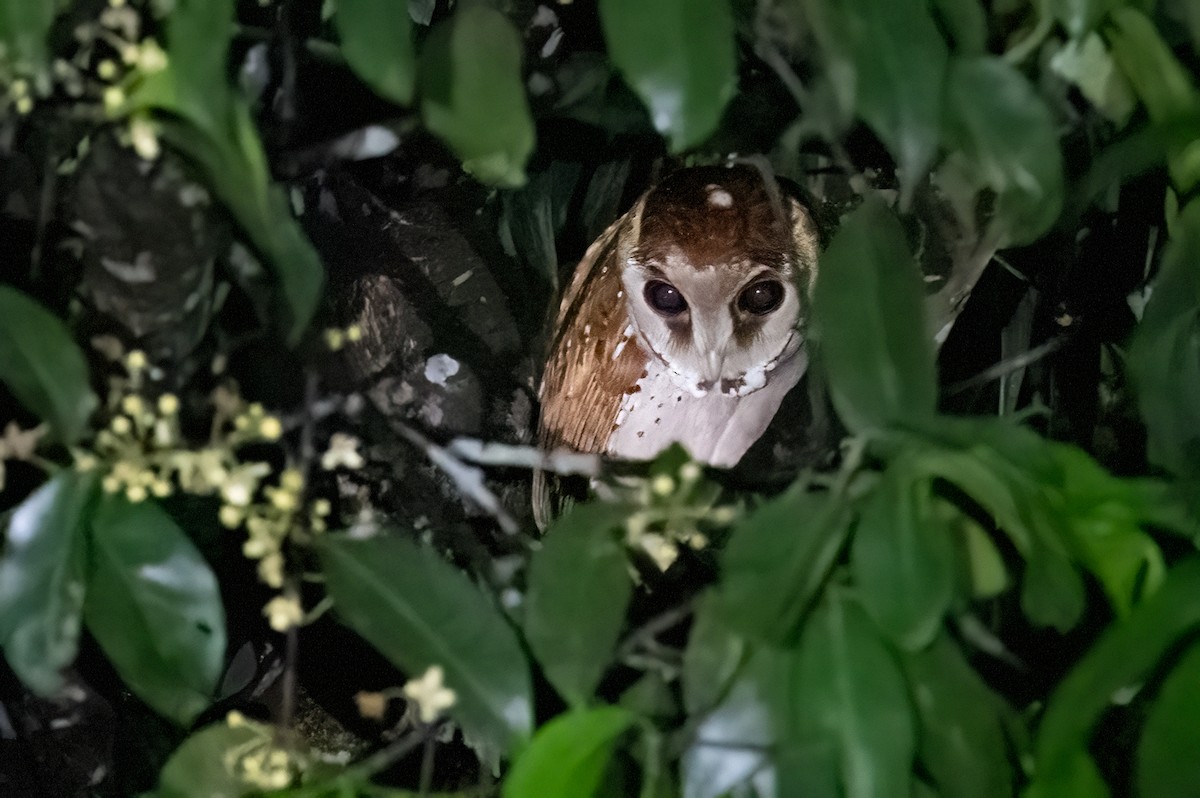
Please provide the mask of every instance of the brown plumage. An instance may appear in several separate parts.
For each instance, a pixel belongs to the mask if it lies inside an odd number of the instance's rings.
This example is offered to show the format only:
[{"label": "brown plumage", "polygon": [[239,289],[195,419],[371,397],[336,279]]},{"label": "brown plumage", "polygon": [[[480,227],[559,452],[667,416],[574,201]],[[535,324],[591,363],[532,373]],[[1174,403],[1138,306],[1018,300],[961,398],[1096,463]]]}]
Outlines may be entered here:
[{"label": "brown plumage", "polygon": [[[676,439],[699,450],[695,435],[722,435],[736,413],[739,398],[748,399],[783,370],[777,366],[791,364],[802,340],[804,311],[816,270],[817,235],[809,214],[796,200],[784,196],[755,169],[747,166],[710,166],[679,170],[646,193],[589,248],[561,299],[541,388],[540,446],[630,456],[650,456]],[[661,412],[642,421],[652,432],[645,445],[618,444],[614,434],[633,409],[645,416],[647,401],[669,414],[664,398],[671,393],[672,408],[715,408],[695,415],[696,422],[721,428],[688,430],[680,419],[663,425]],[[781,400],[784,388],[742,403],[755,409],[746,437],[758,437]],[[664,283],[678,294],[684,310],[663,312],[647,292]],[[724,466],[745,451],[739,439],[723,450],[693,455]],[[745,293],[757,289],[762,296],[782,295],[778,308],[749,312]],[[535,507],[542,500],[540,478],[535,487]],[[674,430],[656,438],[657,428]]]}]

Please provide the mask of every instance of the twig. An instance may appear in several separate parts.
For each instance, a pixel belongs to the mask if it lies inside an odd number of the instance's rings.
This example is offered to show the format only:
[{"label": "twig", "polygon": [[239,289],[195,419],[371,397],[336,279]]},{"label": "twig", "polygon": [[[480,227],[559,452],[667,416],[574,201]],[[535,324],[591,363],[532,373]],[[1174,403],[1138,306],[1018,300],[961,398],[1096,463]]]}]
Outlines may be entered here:
[{"label": "twig", "polygon": [[694,601],[690,600],[683,604],[672,608],[650,619],[637,629],[632,632],[619,644],[616,654],[616,659],[623,660],[635,653],[638,648],[649,643],[657,645],[656,636],[675,626],[694,612]]},{"label": "twig", "polygon": [[1029,366],[1062,348],[1071,338],[1071,334],[1061,334],[1032,349],[996,363],[977,374],[947,387],[946,391],[947,395],[955,395],[1000,378],[1010,373]]},{"label": "twig", "polygon": [[496,519],[505,534],[513,535],[520,531],[520,525],[504,507],[493,491],[486,486],[481,469],[468,465],[457,458],[446,448],[434,443],[414,428],[398,420],[392,420],[392,424],[399,434],[412,444],[423,451],[428,459],[452,480],[460,493]]},{"label": "twig", "polygon": [[566,475],[598,476],[602,469],[602,458],[597,454],[582,453],[561,447],[548,452],[533,447],[481,441],[473,438],[456,438],[447,445],[447,451],[460,459],[481,465],[505,466],[535,469]]}]

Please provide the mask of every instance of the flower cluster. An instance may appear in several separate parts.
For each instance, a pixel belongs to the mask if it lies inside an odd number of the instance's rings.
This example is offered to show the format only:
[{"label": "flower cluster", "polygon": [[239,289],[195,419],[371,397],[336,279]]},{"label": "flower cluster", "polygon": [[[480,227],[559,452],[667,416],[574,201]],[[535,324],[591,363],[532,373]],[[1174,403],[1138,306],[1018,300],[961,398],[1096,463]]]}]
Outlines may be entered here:
[{"label": "flower cluster", "polygon": [[276,746],[273,739],[274,731],[269,727],[246,719],[240,712],[232,711],[226,717],[226,723],[230,728],[245,729],[253,734],[245,743],[231,747],[224,752],[223,763],[226,772],[244,782],[264,790],[277,790],[290,786],[306,768],[307,764],[297,752]]},{"label": "flower cluster", "polygon": [[719,505],[720,487],[702,479],[702,469],[695,461],[686,460],[673,467],[668,463],[673,457],[666,456],[655,465],[649,478],[637,481],[629,490],[629,498],[635,508],[626,519],[626,542],[631,547],[645,552],[660,570],[665,571],[679,558],[681,544],[697,550],[708,546],[709,539],[700,528],[701,523],[725,527],[737,517],[737,508],[727,505]]}]

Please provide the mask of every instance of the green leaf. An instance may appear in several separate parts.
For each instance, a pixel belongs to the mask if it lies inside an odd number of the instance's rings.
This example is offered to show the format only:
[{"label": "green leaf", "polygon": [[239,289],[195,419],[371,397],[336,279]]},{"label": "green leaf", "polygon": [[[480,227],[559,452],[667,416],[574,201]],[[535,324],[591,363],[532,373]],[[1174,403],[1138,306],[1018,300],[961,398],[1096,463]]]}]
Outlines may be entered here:
[{"label": "green leaf", "polygon": [[290,343],[296,344],[316,311],[324,281],[324,271],[319,257],[293,217],[284,189],[275,185],[247,102],[233,92],[226,74],[229,43],[233,31],[234,7],[232,0],[176,0],[166,22],[168,68],[146,76],[131,92],[124,111],[155,110],[165,115],[159,120],[164,140],[200,165],[209,185],[234,216],[242,230],[267,261],[279,281],[284,302],[279,319]]},{"label": "green leaf", "polygon": [[83,616],[88,628],[130,689],[158,712],[185,726],[207,707],[223,668],[226,642],[224,614],[217,580],[200,553],[171,517],[154,502],[131,503],[120,495],[106,495],[99,503],[91,522],[92,559]]},{"label": "green leaf", "polygon": [[814,740],[833,740],[845,798],[908,798],[910,773],[915,753],[914,718],[903,677],[891,652],[879,637],[872,622],[858,605],[834,591],[814,612],[801,637],[790,683],[794,685],[789,705],[775,707],[776,713],[786,713],[779,742],[784,748]]},{"label": "green leaf", "polygon": [[932,0],[931,9],[936,19],[941,23],[941,27],[948,32],[956,53],[963,55],[983,55],[987,50],[987,16],[979,0]]},{"label": "green leaf", "polygon": [[851,550],[851,568],[865,609],[894,643],[906,649],[917,650],[927,645],[938,632],[953,595],[954,580],[953,553],[946,525],[933,513],[930,481],[913,475],[901,459],[892,464],[862,508]]},{"label": "green leaf", "polygon": [[953,153],[948,165],[978,187],[995,191],[995,223],[1000,229],[1002,245],[1026,244],[1037,239],[1055,223],[1063,205],[1063,167],[1054,120],[1049,109],[1023,75],[998,57],[954,58],[950,65],[946,89],[945,136],[947,146]]},{"label": "green leaf", "polygon": [[721,617],[721,606],[714,593],[710,592],[698,601],[695,617],[683,655],[681,681],[684,707],[690,715],[702,712],[714,707],[725,693],[748,652],[746,642],[731,630]]},{"label": "green leaf", "polygon": [[551,683],[573,705],[587,704],[612,657],[632,590],[628,563],[623,549],[612,534],[614,509],[607,505],[578,505],[547,531],[541,550],[536,552],[530,561],[524,625],[527,640]]},{"label": "green leaf", "polygon": [[1149,454],[1152,461],[1182,477],[1200,478],[1200,403],[1191,400],[1190,389],[1200,384],[1200,271],[1195,267],[1200,255],[1200,203],[1191,202],[1182,210],[1174,239],[1168,243],[1161,267],[1129,353],[1128,362],[1136,387],[1142,417],[1146,422],[1149,438]]},{"label": "green leaf", "polygon": [[40,695],[53,694],[63,684],[58,671],[75,660],[85,588],[81,527],[85,510],[94,493],[95,478],[93,474],[68,470],[60,472],[13,510],[0,563],[0,644],[5,660],[24,684]]},{"label": "green leaf", "polygon": [[1087,100],[1109,119],[1119,126],[1123,126],[1137,105],[1131,86],[1115,62],[1100,36],[1094,32],[1089,32],[1083,39],[1067,41],[1054,55],[1048,64],[1052,70],[1077,87]]},{"label": "green leaf", "polygon": [[721,558],[721,580],[716,597],[723,616],[733,630],[741,634],[771,641],[783,641],[794,637],[805,613],[827,579],[846,537],[850,519],[845,503],[823,494],[811,494],[797,488],[760,506],[738,523]]},{"label": "green leaf", "polygon": [[1127,0],[1050,0],[1048,7],[1074,40],[1080,38],[1086,33],[1094,29],[1112,9],[1124,4]]},{"label": "green leaf", "polygon": [[201,795],[207,798],[236,798],[261,792],[261,787],[244,778],[231,767],[240,759],[239,755],[269,744],[274,732],[272,727],[252,721],[245,721],[235,727],[222,722],[210,725],[189,736],[171,756],[160,773],[155,798],[190,798]]},{"label": "green leaf", "polygon": [[769,709],[773,702],[787,694],[777,694],[778,688],[776,657],[771,649],[763,649],[751,657],[740,670],[720,702],[714,707],[705,707],[689,746],[682,756],[680,766],[684,798],[717,798],[748,782],[769,764],[767,753],[775,741]]},{"label": "green leaf", "polygon": [[535,132],[523,86],[521,69],[522,47],[520,35],[504,15],[486,5],[467,5],[459,7],[452,18],[434,27],[422,49],[418,71],[422,118],[427,128],[446,142],[461,160],[465,169],[483,182],[503,187],[519,187],[526,182],[524,166],[535,145]]},{"label": "green leaf", "polygon": [[49,423],[54,437],[66,444],[75,443],[87,430],[89,418],[99,403],[89,383],[86,361],[63,322],[25,294],[9,286],[0,286],[0,378],[24,407]]},{"label": "green leaf", "polygon": [[1035,623],[1053,627],[1061,632],[1066,632],[1077,623],[1086,606],[1086,594],[1083,579],[1067,557],[1053,548],[1039,543],[1028,554],[1022,583],[1021,606],[1026,615]]},{"label": "green leaf", "polygon": [[410,4],[393,0],[337,0],[333,20],[341,39],[341,50],[351,68],[379,95],[401,105],[408,105],[412,100],[416,69],[416,59],[412,40]]},{"label": "green leaf", "polygon": [[[1126,7],[1115,10],[1109,17],[1110,23],[1105,30],[1114,58],[1133,88],[1134,92],[1145,106],[1151,120],[1161,124],[1168,124],[1179,118],[1194,114],[1200,104],[1200,97],[1189,74],[1164,41],[1153,22],[1143,13],[1135,8]],[[1168,165],[1173,183],[1181,192],[1191,192],[1200,182],[1200,160],[1193,151],[1190,141],[1172,146]]]},{"label": "green leaf", "polygon": [[700,144],[716,130],[724,108],[737,90],[734,22],[729,0],[657,0],[651,4],[635,0],[600,0],[599,10],[609,56],[628,84],[647,107],[654,127],[668,139],[672,151],[678,152]]},{"label": "green leaf", "polygon": [[1200,784],[1200,759],[1194,755],[1200,746],[1200,732],[1196,720],[1200,715],[1200,647],[1193,645],[1174,668],[1161,686],[1143,730],[1137,753],[1137,794],[1143,796],[1187,796]]},{"label": "green leaf", "polygon": [[940,135],[943,89],[949,52],[923,0],[815,0],[806,6],[811,10],[815,34],[826,53],[828,71],[844,109],[853,109],[885,144],[898,165],[904,206],[913,189],[921,182],[937,151]]},{"label": "green leaf", "polygon": [[946,636],[939,636],[927,650],[906,655],[902,661],[916,706],[920,732],[919,759],[938,787],[937,794],[943,798],[1010,798],[1013,794],[1013,768],[1009,761],[1004,716],[1014,714],[969,666],[956,646]]},{"label": "green leaf", "polygon": [[457,693],[457,702],[449,713],[471,734],[511,752],[528,739],[532,725],[532,696],[528,663],[506,618],[465,575],[440,558],[433,550],[394,536],[383,536],[361,541],[329,535],[320,540],[318,548],[329,591],[340,618],[404,671],[415,676],[436,664],[444,669],[446,685]]},{"label": "green leaf", "polygon": [[637,720],[634,714],[620,707],[606,706],[592,709],[571,711],[552,720],[540,729],[529,746],[518,757],[503,784],[502,798],[575,798],[593,795],[600,785],[617,739]]},{"label": "green leaf", "polygon": [[882,203],[869,198],[842,225],[824,255],[815,290],[813,311],[822,353],[822,361],[829,376],[833,401],[840,417],[855,432],[900,422],[931,417],[936,405],[936,381],[932,343],[924,328],[922,291],[918,270],[911,258],[900,223]]},{"label": "green leaf", "polygon": [[44,75],[48,59],[47,36],[56,17],[65,4],[63,0],[44,0],[40,2],[29,2],[25,0],[0,0],[0,50],[7,50],[5,60],[14,65],[18,74],[27,75]]},{"label": "green leaf", "polygon": [[[1035,778],[1029,794],[1043,798],[1066,795],[1107,795],[1088,753],[1093,729],[1100,715],[1108,709],[1114,693],[1144,680],[1155,664],[1168,654],[1182,636],[1190,634],[1200,625],[1200,559],[1194,556],[1178,565],[1170,572],[1161,589],[1132,611],[1129,617],[1111,626],[1052,694],[1040,723],[1035,744]],[[1077,785],[1093,785],[1090,792],[1074,791]]]}]

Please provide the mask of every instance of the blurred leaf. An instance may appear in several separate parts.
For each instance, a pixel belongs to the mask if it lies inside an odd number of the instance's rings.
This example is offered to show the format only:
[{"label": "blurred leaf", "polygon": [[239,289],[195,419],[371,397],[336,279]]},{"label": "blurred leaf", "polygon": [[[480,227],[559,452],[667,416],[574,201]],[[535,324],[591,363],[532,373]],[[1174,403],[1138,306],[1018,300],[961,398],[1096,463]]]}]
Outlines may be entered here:
[{"label": "blurred leaf", "polygon": [[86,625],[129,688],[157,712],[185,726],[207,707],[223,670],[226,640],[224,613],[216,578],[194,545],[168,514],[152,501],[132,504],[121,496],[103,495],[91,520],[92,561],[84,610]]},{"label": "blurred leaf", "polygon": [[1136,106],[1132,88],[1120,70],[1098,34],[1090,32],[1082,39],[1069,40],[1053,56],[1049,62],[1050,69],[1078,88],[1087,100],[1109,119],[1119,126],[1126,122]]},{"label": "blurred leaf", "polygon": [[1112,9],[1125,4],[1126,0],[1050,0],[1048,8],[1062,24],[1074,40],[1078,39],[1096,27]]},{"label": "blurred leaf", "polygon": [[412,101],[416,68],[416,60],[412,39],[410,12],[413,4],[392,0],[337,0],[333,20],[341,40],[341,49],[350,67],[379,95],[400,105],[407,105]]},{"label": "blurred leaf", "polygon": [[611,659],[625,618],[625,610],[633,588],[624,550],[612,533],[612,508],[607,505],[577,505],[548,530],[541,547],[530,560],[524,624],[527,642],[542,665],[550,683],[574,706],[587,704]]},{"label": "blurred leaf", "polygon": [[[1200,100],[1191,77],[1163,40],[1153,22],[1137,8],[1125,7],[1114,10],[1105,31],[1110,43],[1112,55],[1146,108],[1151,120],[1160,124],[1168,124],[1177,118],[1195,114]],[[1189,143],[1172,147],[1169,168],[1175,187],[1182,192],[1191,192],[1200,182],[1200,160]]]},{"label": "blurred leaf", "polygon": [[995,213],[1004,246],[1028,243],[1037,239],[1055,223],[1062,208],[1064,187],[1062,161],[1054,119],[1045,103],[1022,74],[998,57],[954,58],[950,64],[946,91],[945,130],[946,145],[952,152],[950,165],[978,187],[996,192]]},{"label": "blurred leaf", "polygon": [[1142,732],[1137,755],[1137,794],[1143,796],[1186,796],[1192,793],[1200,783],[1200,759],[1194,754],[1200,747],[1200,727],[1196,722],[1200,715],[1200,647],[1193,645],[1172,670],[1160,688]]},{"label": "blurred leaf", "polygon": [[956,646],[946,636],[939,636],[927,650],[908,654],[902,661],[916,706],[920,733],[919,759],[937,786],[940,798],[1010,798],[1013,794],[1013,768],[1009,761],[1003,714],[1013,713],[967,663]]},{"label": "blurred leaf", "polygon": [[85,510],[94,495],[95,475],[64,469],[17,506],[10,517],[0,565],[0,645],[4,659],[25,685],[40,695],[54,694],[63,683],[58,671],[75,660],[85,591],[84,552],[81,530]]},{"label": "blurred leaf", "polygon": [[698,601],[695,617],[683,655],[681,682],[684,706],[688,713],[695,714],[711,708],[721,699],[746,655],[747,649],[745,641],[730,630],[721,617],[721,606],[714,593],[710,592]]},{"label": "blurred leaf", "polygon": [[408,7],[411,20],[416,23],[425,26],[430,25],[437,4],[437,0],[408,0]]},{"label": "blurred leaf", "polygon": [[774,704],[774,711],[784,716],[779,742],[784,749],[801,746],[814,740],[833,741],[845,798],[908,798],[910,774],[915,753],[914,718],[904,679],[893,656],[862,609],[838,591],[831,591],[809,620],[800,639],[790,683],[793,687],[788,705]]},{"label": "blurred leaf", "polygon": [[1082,578],[1066,556],[1053,548],[1039,543],[1033,547],[1026,557],[1026,568],[1022,579],[1021,608],[1030,619],[1040,625],[1052,626],[1060,632],[1066,632],[1077,623],[1086,606],[1085,586]]},{"label": "blurred leaf", "polygon": [[985,12],[979,0],[932,0],[931,8],[934,15],[941,23],[941,27],[949,33],[956,54],[971,56],[985,54],[987,50],[988,22]]},{"label": "blurred leaf", "polygon": [[812,12],[814,32],[827,55],[827,71],[835,84],[842,107],[855,110],[885,145],[897,163],[904,207],[912,191],[923,179],[938,149],[948,50],[923,0],[815,0],[807,5]]},{"label": "blurred leaf", "polygon": [[637,719],[634,714],[620,707],[605,706],[592,709],[572,711],[559,716],[540,728],[530,744],[515,761],[502,787],[502,798],[576,798],[593,795],[599,786],[617,740]]},{"label": "blurred leaf", "polygon": [[608,52],[614,64],[648,109],[655,128],[667,138],[674,153],[699,145],[716,130],[723,110],[737,89],[734,22],[729,0],[657,0],[651,4],[635,0],[600,0],[599,10]]},{"label": "blurred leaf", "polygon": [[684,798],[717,798],[748,782],[754,775],[768,765],[767,753],[774,741],[769,710],[773,698],[771,680],[775,665],[770,651],[764,651],[752,656],[740,670],[724,696],[716,706],[701,716],[693,738],[682,756],[680,767]]},{"label": "blurred leaf", "polygon": [[771,641],[783,641],[794,637],[805,613],[827,579],[847,535],[850,517],[844,502],[797,488],[762,504],[737,524],[721,558],[721,580],[716,596],[723,616],[735,632]]},{"label": "blurred leaf", "polygon": [[440,558],[433,550],[392,535],[363,540],[332,536],[320,538],[318,548],[329,591],[340,618],[405,672],[416,677],[434,664],[443,667],[446,685],[457,693],[457,702],[449,713],[470,733],[504,750],[513,750],[528,738],[532,725],[531,687],[528,663],[506,618],[465,575]]},{"label": "blurred leaf", "polygon": [[1028,794],[1040,798],[1068,795],[1108,795],[1088,753],[1093,729],[1099,717],[1109,706],[1114,692],[1142,682],[1148,673],[1177,643],[1182,636],[1190,634],[1200,625],[1200,558],[1193,556],[1172,569],[1160,590],[1132,611],[1129,617],[1112,625],[1061,683],[1050,698],[1039,726],[1035,749],[1036,758],[1035,777]]},{"label": "blurred leaf", "polygon": [[463,167],[481,181],[503,187],[520,187],[526,180],[524,166],[535,145],[535,132],[524,90],[521,71],[522,47],[520,35],[504,15],[485,5],[461,5],[451,18],[435,26],[422,48],[418,73],[422,117],[429,130],[447,143],[463,163]]},{"label": "blurred leaf", "polygon": [[1200,203],[1191,202],[1181,211],[1175,237],[1167,246],[1154,288],[1129,352],[1128,364],[1136,385],[1141,414],[1146,423],[1149,437],[1149,455],[1152,461],[1195,484],[1200,477],[1200,407],[1191,391],[1200,386],[1200,271],[1195,267],[1200,255]]},{"label": "blurred leaf", "polygon": [[1003,558],[991,537],[977,522],[963,514],[958,520],[958,526],[963,535],[963,544],[968,563],[973,598],[992,598],[1003,592],[1008,584],[1008,575]]},{"label": "blurred leaf", "polygon": [[206,798],[235,798],[260,792],[262,787],[247,780],[233,770],[239,752],[247,753],[270,740],[273,733],[272,727],[248,720],[234,727],[222,721],[210,725],[189,736],[172,755],[160,773],[156,798],[189,798],[202,795]]},{"label": "blurred leaf", "polygon": [[123,113],[144,109],[164,112],[160,122],[163,138],[201,167],[209,185],[234,216],[243,232],[266,259],[279,280],[284,303],[281,321],[290,343],[296,344],[317,309],[325,274],[320,259],[292,215],[290,205],[281,187],[274,184],[254,121],[244,100],[234,93],[226,74],[229,43],[233,31],[234,7],[232,0],[176,0],[166,20],[167,68],[144,77],[131,91]]},{"label": "blurred leaf", "polygon": [[88,381],[88,371],[85,359],[63,322],[25,294],[9,286],[0,285],[0,378],[23,406],[49,423],[53,436],[62,443],[73,444],[87,431],[89,418],[98,405],[98,401]]},{"label": "blurred leaf", "polygon": [[951,601],[954,586],[953,553],[947,527],[932,511],[929,481],[911,473],[902,459],[892,463],[862,508],[851,549],[851,568],[864,607],[879,627],[894,643],[906,649],[915,650],[925,647],[936,635]]},{"label": "blurred leaf", "polygon": [[65,0],[41,0],[37,3],[26,0],[0,0],[0,52],[4,52],[5,60],[17,67],[18,75],[45,75],[48,58],[47,37],[57,15],[66,4]]},{"label": "blurred leaf", "polygon": [[868,199],[843,223],[825,253],[816,284],[813,311],[825,367],[829,375],[832,397],[840,417],[852,431],[862,431],[905,421],[930,417],[934,412],[937,392],[932,343],[924,328],[922,291],[918,270],[910,256],[903,232],[893,213],[876,200]]}]

